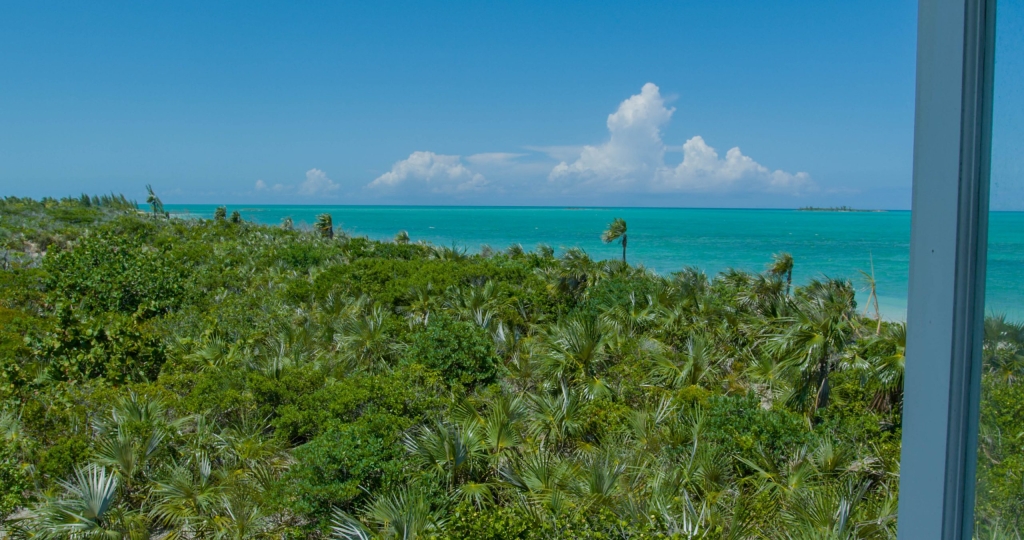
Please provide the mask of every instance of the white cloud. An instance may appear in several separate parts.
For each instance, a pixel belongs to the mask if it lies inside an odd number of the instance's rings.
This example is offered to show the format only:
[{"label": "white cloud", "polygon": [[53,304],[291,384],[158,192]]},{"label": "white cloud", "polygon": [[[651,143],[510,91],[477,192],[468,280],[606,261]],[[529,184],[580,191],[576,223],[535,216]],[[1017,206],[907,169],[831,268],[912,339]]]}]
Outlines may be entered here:
[{"label": "white cloud", "polygon": [[413,181],[433,192],[438,193],[462,192],[478,189],[487,184],[487,180],[480,174],[472,172],[462,162],[460,156],[436,154],[428,151],[415,151],[406,159],[395,163],[390,171],[376,178],[367,187],[377,189],[388,190]]},{"label": "white cloud", "polygon": [[495,165],[497,166],[506,165],[514,161],[518,158],[525,156],[527,154],[517,153],[494,152],[490,153],[480,153],[468,156],[464,159],[469,163],[475,165]]},{"label": "white cloud", "polygon": [[689,139],[683,146],[683,161],[676,167],[666,166],[664,157],[668,148],[661,138],[661,130],[670,120],[676,109],[666,107],[657,85],[647,82],[639,93],[623,101],[616,112],[608,116],[609,141],[597,146],[584,146],[575,161],[564,160],[551,170],[548,178],[553,181],[575,182],[591,188],[608,191],[689,192],[720,192],[740,190],[792,193],[799,193],[815,188],[807,172],[794,174],[779,170],[772,171],[742,153],[738,147],[727,150],[724,160],[699,135]]},{"label": "white cloud", "polygon": [[733,189],[759,190],[770,192],[799,193],[813,188],[813,183],[808,173],[802,172],[794,174],[779,170],[772,171],[742,153],[738,147],[728,150],[724,159],[699,136],[694,136],[683,145],[683,161],[674,168],[665,167],[658,170],[651,184],[652,191],[675,191],[698,192],[727,191]]},{"label": "white cloud", "polygon": [[267,184],[261,179],[260,179],[256,181],[255,186],[256,191],[263,191],[267,189]]},{"label": "white cloud", "polygon": [[[300,195],[313,196],[323,196],[338,190],[340,186],[329,178],[324,171],[314,168],[306,172],[306,179],[299,185],[298,192]],[[275,190],[285,189],[279,184],[274,186]]]},{"label": "white cloud", "polygon": [[561,146],[525,146],[524,148],[528,150],[542,153],[553,159],[560,161],[569,161],[577,159],[585,147],[582,145],[563,145]]}]

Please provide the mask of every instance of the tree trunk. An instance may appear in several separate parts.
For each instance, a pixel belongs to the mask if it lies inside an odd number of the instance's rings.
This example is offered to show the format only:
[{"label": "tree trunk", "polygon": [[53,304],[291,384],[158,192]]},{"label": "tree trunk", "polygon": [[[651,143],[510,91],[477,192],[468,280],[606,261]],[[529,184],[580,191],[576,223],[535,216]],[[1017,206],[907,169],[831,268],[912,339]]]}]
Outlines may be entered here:
[{"label": "tree trunk", "polygon": [[875,312],[877,325],[876,326],[876,335],[880,335],[882,324],[880,314],[880,310],[877,297],[876,288],[874,282],[872,284],[872,290],[871,294],[875,305]]},{"label": "tree trunk", "polygon": [[815,410],[826,407],[828,403],[830,391],[829,380],[828,381],[830,368],[829,370],[828,360],[819,366],[819,375],[821,382],[815,398]]},{"label": "tree trunk", "polygon": [[627,244],[627,236],[624,234],[622,237],[622,242],[621,240],[622,248],[622,256],[623,264],[627,262],[626,256]]}]

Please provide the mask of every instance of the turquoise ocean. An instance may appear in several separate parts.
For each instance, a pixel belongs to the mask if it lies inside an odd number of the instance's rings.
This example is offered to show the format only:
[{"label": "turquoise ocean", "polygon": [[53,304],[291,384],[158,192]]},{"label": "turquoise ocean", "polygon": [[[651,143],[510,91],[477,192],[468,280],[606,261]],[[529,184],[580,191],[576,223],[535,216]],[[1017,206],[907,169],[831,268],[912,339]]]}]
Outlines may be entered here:
[{"label": "turquoise ocean", "polygon": [[[795,259],[794,282],[800,284],[821,276],[851,279],[857,287],[860,309],[866,305],[866,285],[861,271],[870,273],[873,265],[881,310],[886,319],[905,320],[909,257],[910,211],[864,212],[819,212],[788,210],[623,208],[507,207],[336,206],[237,205],[228,210],[238,210],[246,220],[273,226],[290,216],[298,227],[311,225],[319,213],[331,213],[335,225],[352,235],[381,240],[391,239],[399,230],[406,230],[413,241],[422,240],[438,245],[455,244],[475,253],[484,245],[501,250],[516,242],[529,250],[542,243],[554,247],[559,254],[570,247],[580,247],[597,259],[621,257],[620,247],[601,243],[599,235],[614,217],[623,217],[629,225],[628,261],[665,275],[693,265],[712,275],[729,268],[760,272],[770,263],[773,253],[788,251]],[[1002,313],[1019,320],[1024,317],[1024,212],[995,212],[991,216],[986,309],[990,313]],[[183,217],[212,218],[216,205],[165,205],[170,212]]]}]

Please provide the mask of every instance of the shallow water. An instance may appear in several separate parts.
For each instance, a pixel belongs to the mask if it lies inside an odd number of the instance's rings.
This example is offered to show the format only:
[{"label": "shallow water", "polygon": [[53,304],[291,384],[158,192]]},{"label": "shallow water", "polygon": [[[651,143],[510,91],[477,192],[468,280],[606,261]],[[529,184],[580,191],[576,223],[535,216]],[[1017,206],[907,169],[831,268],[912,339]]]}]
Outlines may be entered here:
[{"label": "shallow water", "polygon": [[[297,226],[310,226],[319,213],[330,212],[336,227],[375,239],[391,239],[398,230],[407,230],[412,240],[423,240],[442,245],[456,244],[477,252],[483,244],[500,250],[515,242],[530,250],[540,242],[561,250],[579,246],[597,259],[621,257],[621,247],[601,243],[600,233],[615,216],[626,219],[629,227],[628,260],[665,274],[695,265],[711,275],[731,267],[760,272],[770,263],[773,252],[788,251],[795,258],[794,281],[797,285],[820,275],[849,278],[858,286],[858,303],[864,307],[866,298],[865,280],[860,272],[870,272],[873,263],[880,305],[885,318],[900,320],[905,318],[909,256],[910,213],[906,211],[874,212],[810,212],[790,210],[519,207],[313,206],[232,206],[228,211],[239,210],[245,219],[265,224],[276,224],[291,216]],[[1024,280],[1020,279],[1024,263],[1024,213],[993,212],[990,219],[990,254],[988,266],[987,310],[1024,319]],[[172,213],[212,218],[215,205],[166,205]]]}]

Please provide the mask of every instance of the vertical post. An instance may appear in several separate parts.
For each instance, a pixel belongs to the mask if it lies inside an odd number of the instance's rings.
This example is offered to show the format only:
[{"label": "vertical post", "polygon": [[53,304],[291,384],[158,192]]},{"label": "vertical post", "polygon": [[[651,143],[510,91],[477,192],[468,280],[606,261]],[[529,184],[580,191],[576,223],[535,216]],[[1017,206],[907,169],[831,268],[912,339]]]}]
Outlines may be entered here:
[{"label": "vertical post", "polygon": [[909,303],[898,531],[899,539],[971,539],[983,307],[988,201],[988,172],[995,0],[921,0],[919,4],[917,73]]}]

